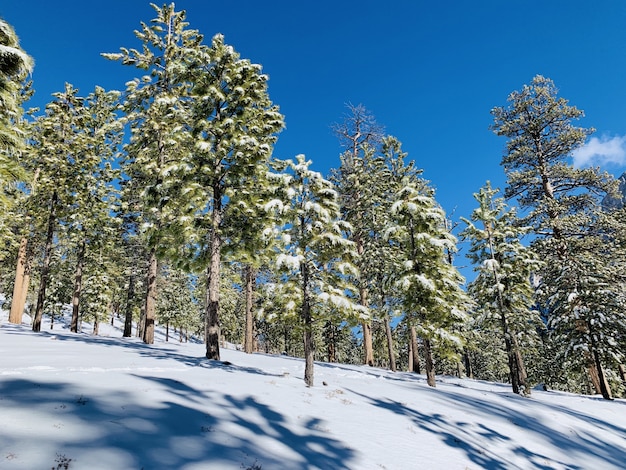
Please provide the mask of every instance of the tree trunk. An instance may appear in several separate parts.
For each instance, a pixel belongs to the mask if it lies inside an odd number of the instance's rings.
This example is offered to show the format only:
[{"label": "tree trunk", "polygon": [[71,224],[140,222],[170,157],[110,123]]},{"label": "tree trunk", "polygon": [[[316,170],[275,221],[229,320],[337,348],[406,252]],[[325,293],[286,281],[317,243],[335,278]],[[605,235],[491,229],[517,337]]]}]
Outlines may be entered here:
[{"label": "tree trunk", "polygon": [[515,370],[517,374],[517,380],[519,387],[520,393],[527,396],[531,395],[531,389],[528,384],[526,368],[521,354],[519,344],[516,336],[514,332],[511,335],[511,343],[513,350],[513,354],[515,365]]},{"label": "tree trunk", "polygon": [[466,351],[463,355],[466,376],[471,379],[474,379],[473,369],[471,361],[468,353]]},{"label": "tree trunk", "polygon": [[96,335],[96,337],[99,333],[99,322],[97,316],[94,320],[93,329],[93,335]]},{"label": "tree trunk", "polygon": [[622,382],[626,385],[626,367],[623,365],[625,364],[619,364],[619,371]]},{"label": "tree trunk", "polygon": [[[372,326],[370,320],[364,320],[361,322],[363,338],[363,342],[364,364],[370,366],[374,366],[373,343]],[[366,308],[369,308],[368,292],[367,288],[362,285],[359,289],[360,305]],[[364,244],[362,238],[359,236],[356,241],[357,247],[357,252],[360,258],[364,253]]]},{"label": "tree trunk", "polygon": [[50,208],[45,246],[44,251],[44,256],[41,271],[39,291],[35,313],[33,321],[32,330],[36,332],[40,332],[46,293],[46,290],[49,274],[52,248],[53,244],[54,228],[56,220],[56,209],[58,198],[56,191],[52,195],[50,204]]},{"label": "tree trunk", "polygon": [[302,304],[302,318],[304,325],[304,343],[305,365],[304,380],[307,387],[312,387],[314,384],[314,358],[315,348],[313,334],[313,323],[310,305],[309,278],[308,267],[304,261],[300,266],[302,277],[303,303]]},{"label": "tree trunk", "polygon": [[213,360],[220,360],[220,351],[219,347],[220,335],[219,312],[220,271],[221,255],[221,246],[222,242],[220,230],[221,223],[222,199],[220,187],[215,184],[213,195],[212,227],[210,244],[211,250],[210,264],[207,270],[207,286],[205,308],[206,306],[205,322],[205,334],[206,358]]},{"label": "tree trunk", "polygon": [[415,327],[411,326],[410,329],[410,348],[412,361],[411,362],[412,367],[410,371],[419,374],[421,373],[420,360],[419,356],[417,336],[416,334]]},{"label": "tree trunk", "polygon": [[82,287],[82,283],[84,259],[86,248],[85,240],[83,240],[80,245],[77,256],[77,260],[75,272],[75,278],[73,295],[72,300],[72,311],[71,326],[70,330],[75,333],[78,332],[78,323],[80,302],[80,298]]},{"label": "tree trunk", "polygon": [[[31,268],[31,256],[28,249],[28,239],[24,236],[20,242],[18,253],[18,257],[16,265],[16,272],[9,321],[16,324],[21,324],[27,297],[29,285]],[[40,172],[40,168],[36,168],[31,187],[31,192],[34,193]]]},{"label": "tree trunk", "polygon": [[244,341],[244,351],[250,355],[254,350],[254,314],[253,316],[254,299],[255,269],[250,265],[246,265],[245,270],[245,293],[246,303],[245,307],[246,313],[245,336]]},{"label": "tree trunk", "polygon": [[25,237],[21,239],[19,247],[18,254],[12,300],[9,318],[9,323],[22,324],[22,317],[25,303],[24,284],[26,281],[27,263],[27,251],[28,239]]},{"label": "tree trunk", "polygon": [[389,317],[385,312],[384,321],[385,331],[387,342],[387,346],[389,358],[389,366],[391,371],[395,372],[397,369],[394,349],[393,344],[393,339],[392,332],[389,319]]},{"label": "tree trunk", "polygon": [[331,321],[329,319],[326,324],[326,335],[327,347],[328,363],[336,363],[337,361],[336,345],[335,328]]},{"label": "tree trunk", "polygon": [[432,354],[432,346],[430,340],[424,337],[423,341],[424,345],[425,363],[426,372],[427,378],[427,384],[432,387],[436,387],[435,378],[435,372],[433,359]]},{"label": "tree trunk", "polygon": [[143,334],[145,323],[145,302],[144,302],[141,308],[140,313],[140,318],[138,322],[137,323],[136,333],[136,337],[143,338]]},{"label": "tree trunk", "polygon": [[132,333],[133,306],[134,296],[135,280],[135,276],[133,271],[129,278],[129,283],[127,295],[127,300],[125,314],[125,319],[124,326],[123,337],[131,337]]},{"label": "tree trunk", "polygon": [[591,350],[590,352],[593,359],[593,364],[597,372],[598,388],[604,399],[609,400],[613,400],[611,389],[606,378],[597,349],[591,322],[587,321],[587,326],[589,334]]},{"label": "tree trunk", "polygon": [[166,330],[165,341],[168,342],[169,340],[169,321],[167,321],[165,327],[166,325]]},{"label": "tree trunk", "polygon": [[153,344],[154,342],[157,289],[157,283],[158,261],[155,248],[152,248],[150,254],[147,281],[147,287],[145,303],[145,323],[143,329],[143,341],[147,344]]}]

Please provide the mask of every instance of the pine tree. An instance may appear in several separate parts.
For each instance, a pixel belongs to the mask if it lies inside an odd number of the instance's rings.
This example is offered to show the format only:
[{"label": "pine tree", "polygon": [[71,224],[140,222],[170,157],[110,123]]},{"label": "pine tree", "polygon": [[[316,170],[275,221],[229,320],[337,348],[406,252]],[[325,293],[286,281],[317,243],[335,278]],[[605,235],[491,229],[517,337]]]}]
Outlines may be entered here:
[{"label": "pine tree", "polygon": [[228,241],[225,234],[236,222],[237,210],[231,209],[245,205],[251,209],[250,199],[257,185],[267,172],[276,135],[283,127],[283,117],[272,103],[267,92],[267,76],[261,73],[261,67],[241,58],[232,46],[225,44],[223,35],[215,35],[210,47],[198,49],[197,66],[189,76],[193,83],[191,113],[191,129],[194,140],[194,151],[184,161],[185,167],[181,177],[182,192],[187,195],[186,213],[178,219],[180,233],[195,249],[195,265],[206,272],[205,321],[206,358],[216,360],[220,359],[219,346],[220,331],[219,316],[220,271],[222,260],[222,252]]},{"label": "pine tree", "polygon": [[168,222],[176,213],[176,202],[182,195],[179,190],[178,177],[186,155],[189,151],[188,102],[191,83],[186,79],[189,69],[195,67],[194,58],[203,38],[196,30],[188,29],[184,11],[176,11],[173,4],[159,7],[152,5],[157,15],[149,25],[143,22],[135,34],[142,44],[142,50],[122,48],[120,53],[107,53],[102,55],[108,59],[121,61],[125,65],[133,66],[146,74],[127,83],[124,107],[132,133],[130,143],[126,146],[127,158],[124,167],[129,177],[137,180],[142,190],[142,229],[150,250],[149,255],[145,302],[145,324],[143,328],[143,340],[147,343],[153,343],[157,290],[158,258],[165,256],[170,249],[176,250],[178,244],[172,241],[167,232]]},{"label": "pine tree", "polygon": [[[447,229],[445,213],[436,203],[433,196],[433,190],[428,187],[425,181],[417,179],[405,179],[403,188],[397,193],[396,200],[392,207],[392,222],[386,233],[387,239],[401,247],[401,254],[396,260],[394,276],[396,284],[401,293],[405,313],[409,328],[415,328],[423,342],[427,380],[430,386],[435,386],[435,370],[433,360],[433,349],[435,344],[443,355],[454,355],[464,343],[454,329],[466,319],[466,312],[471,302],[461,287],[464,281],[457,269],[447,261],[447,251],[456,251],[456,239]],[[413,344],[413,352],[418,348]]]},{"label": "pine tree", "polygon": [[304,334],[305,373],[304,378],[306,386],[314,386],[315,329],[317,325],[325,323],[328,319],[323,316],[328,310],[321,305],[331,305],[333,312],[341,313],[341,320],[350,318],[354,320],[367,319],[367,310],[356,303],[348,294],[354,295],[354,287],[348,281],[348,276],[355,274],[355,267],[349,262],[356,255],[354,243],[345,238],[345,232],[350,229],[350,225],[341,220],[337,194],[332,184],[318,173],[308,169],[311,163],[301,154],[294,161],[286,161],[290,174],[286,179],[287,187],[285,197],[288,203],[284,205],[279,201],[272,202],[274,208],[283,214],[287,223],[280,234],[284,247],[276,260],[280,281],[270,287],[274,302],[281,304],[283,315],[298,315]]},{"label": "pine tree", "polygon": [[523,246],[520,240],[531,229],[516,226],[517,218],[514,210],[507,207],[503,198],[496,198],[497,190],[491,188],[489,182],[474,196],[479,205],[472,213],[471,220],[461,219],[468,225],[461,234],[463,238],[470,241],[471,245],[467,255],[475,266],[477,276],[468,287],[468,291],[476,303],[476,313],[483,319],[478,323],[488,326],[492,321],[499,322],[508,360],[510,382],[514,393],[523,394],[530,394],[531,388],[529,384],[521,344],[521,337],[531,338],[531,344],[537,345],[539,339],[535,333],[540,324],[538,312],[533,309],[534,301],[534,290],[531,284],[531,276],[538,271],[541,265],[533,251]]},{"label": "pine tree", "polygon": [[[374,213],[379,206],[382,194],[379,187],[386,179],[384,162],[379,153],[379,149],[383,136],[382,127],[377,124],[373,116],[361,105],[357,106],[349,105],[349,112],[343,123],[334,126],[334,130],[345,150],[340,157],[341,166],[332,173],[331,179],[337,186],[340,197],[343,218],[350,223],[353,229],[349,235],[356,245],[358,256],[356,262],[360,272],[360,278],[355,280],[359,286],[359,301],[364,308],[369,306],[369,295],[372,273],[367,269],[371,256],[369,239],[373,236]],[[374,362],[371,320],[362,322],[364,363],[372,366]]]},{"label": "pine tree", "polygon": [[[509,106],[493,108],[494,123],[492,127],[495,133],[509,138],[502,161],[507,177],[506,197],[519,199],[520,207],[528,213],[522,222],[531,226],[539,237],[534,244],[547,267],[541,274],[541,292],[551,322],[561,322],[558,317],[571,318],[578,312],[594,308],[589,305],[580,305],[585,296],[578,296],[578,302],[567,302],[571,295],[579,295],[581,289],[591,281],[580,276],[593,276],[591,272],[581,268],[577,259],[581,253],[581,242],[595,225],[602,197],[613,190],[614,182],[608,173],[602,174],[595,168],[575,169],[568,160],[575,149],[581,146],[592,130],[574,126],[574,120],[582,116],[583,112],[568,104],[566,100],[557,96],[557,90],[552,81],[541,76],[535,76],[530,85],[525,85],[522,90],[513,92],[508,98]],[[598,344],[585,321],[581,319],[570,331],[572,336],[588,336],[589,342],[579,351],[598,392],[610,399],[603,371],[598,369],[599,361],[595,360]]]}]

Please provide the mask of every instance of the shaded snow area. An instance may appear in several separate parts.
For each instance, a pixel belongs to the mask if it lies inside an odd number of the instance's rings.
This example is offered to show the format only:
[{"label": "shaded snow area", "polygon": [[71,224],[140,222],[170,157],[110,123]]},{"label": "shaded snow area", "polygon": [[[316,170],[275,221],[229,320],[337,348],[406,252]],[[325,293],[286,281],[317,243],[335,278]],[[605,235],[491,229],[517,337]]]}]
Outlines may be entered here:
[{"label": "shaded snow area", "polygon": [[204,344],[165,342],[160,335],[154,345],[145,345],[136,338],[122,339],[119,325],[100,327],[101,337],[86,333],[71,334],[61,320],[52,332],[44,321],[42,333],[33,333],[28,325],[10,325],[5,311],[0,316],[0,469],[57,469],[145,469],[238,469],[259,470],[282,469],[578,469],[601,470],[626,468],[626,401],[554,392],[534,391],[531,399],[514,396],[507,385],[439,376],[436,389],[426,386],[425,376],[366,367],[319,363],[315,365],[316,386],[307,389],[303,381],[304,361],[293,357],[251,354],[222,348],[222,363],[204,360]]}]

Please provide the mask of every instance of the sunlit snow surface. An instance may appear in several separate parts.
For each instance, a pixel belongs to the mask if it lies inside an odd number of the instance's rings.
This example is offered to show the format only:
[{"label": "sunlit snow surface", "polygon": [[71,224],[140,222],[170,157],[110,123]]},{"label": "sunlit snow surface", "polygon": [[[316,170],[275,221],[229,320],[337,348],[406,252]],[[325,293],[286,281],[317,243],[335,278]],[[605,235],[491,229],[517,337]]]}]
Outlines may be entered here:
[{"label": "sunlit snow surface", "polygon": [[119,326],[101,325],[101,336],[91,336],[87,324],[82,334],[71,334],[59,322],[51,332],[45,321],[42,333],[32,333],[28,325],[9,325],[5,311],[0,316],[0,469],[148,469],[251,469],[255,470],[286,469],[577,469],[602,470],[626,468],[626,401],[534,390],[531,399],[514,396],[507,385],[438,376],[437,388],[427,387],[424,376],[365,367],[315,363],[315,387],[307,388],[303,381],[304,362],[294,357],[250,354],[222,348],[222,363],[204,360],[204,344],[167,342],[159,335],[154,345],[145,345],[135,338],[122,340]]}]

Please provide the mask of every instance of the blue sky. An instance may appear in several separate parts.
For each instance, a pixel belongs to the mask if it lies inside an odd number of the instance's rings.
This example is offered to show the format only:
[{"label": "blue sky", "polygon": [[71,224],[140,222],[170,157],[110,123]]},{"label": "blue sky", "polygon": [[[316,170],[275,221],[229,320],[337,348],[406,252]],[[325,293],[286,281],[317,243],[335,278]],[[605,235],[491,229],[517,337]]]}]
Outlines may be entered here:
[{"label": "blue sky", "polygon": [[[505,181],[500,162],[505,140],[492,134],[490,108],[505,105],[508,94],[540,74],[553,79],[561,95],[586,113],[582,125],[598,129],[587,150],[579,154],[618,176],[626,169],[626,19],[626,2],[619,0],[479,0],[472,1],[370,0],[316,0],[230,1],[179,0],[175,7],[187,10],[189,25],[203,33],[208,40],[218,32],[246,58],[261,64],[270,78],[270,96],[286,117],[287,128],[281,133],[275,152],[279,158],[291,158],[302,152],[313,161],[313,168],[324,173],[339,164],[340,145],[329,127],[344,118],[347,103],[362,104],[395,136],[437,190],[436,198],[454,220],[469,215],[475,204],[472,195],[488,180],[500,187]],[[110,89],[123,89],[126,81],[136,75],[136,70],[101,58],[99,54],[139,45],[132,31],[155,16],[149,2],[137,0],[28,0],[2,0],[0,15],[16,28],[23,48],[37,61],[33,77],[36,94],[30,105],[42,106],[69,81],[85,96],[97,85]]]}]

